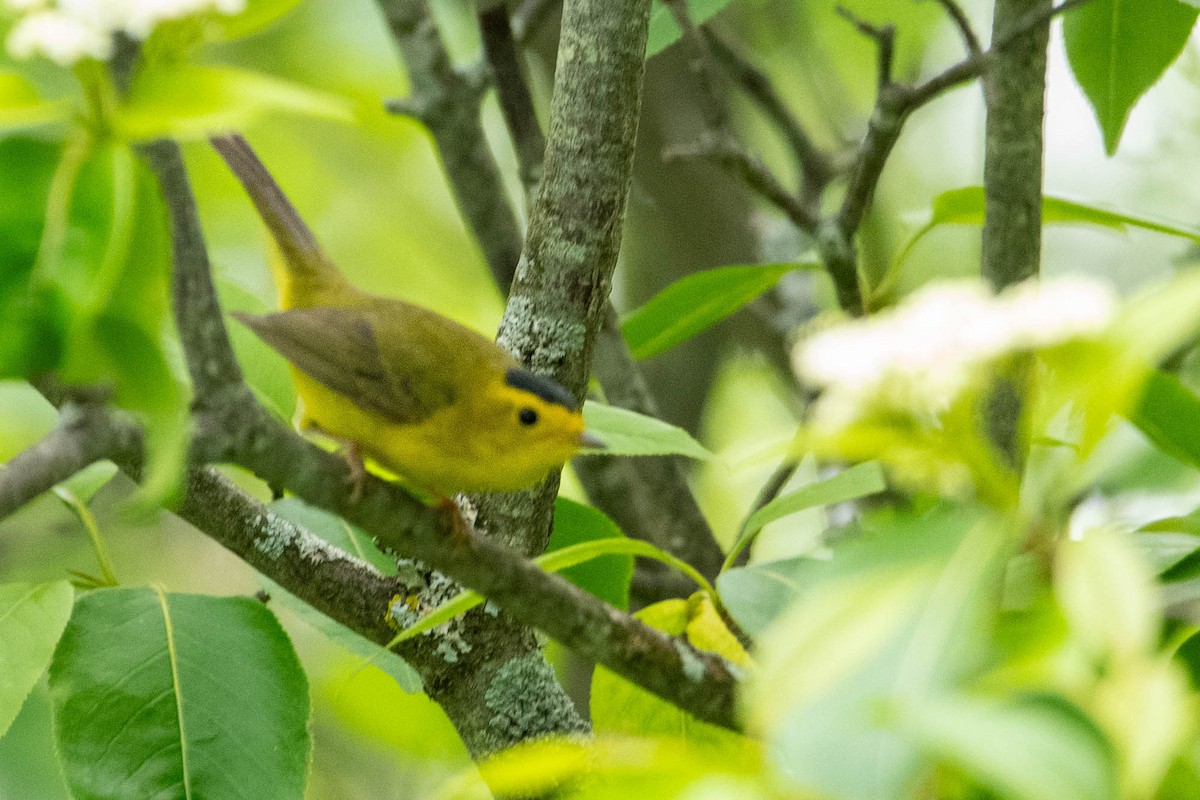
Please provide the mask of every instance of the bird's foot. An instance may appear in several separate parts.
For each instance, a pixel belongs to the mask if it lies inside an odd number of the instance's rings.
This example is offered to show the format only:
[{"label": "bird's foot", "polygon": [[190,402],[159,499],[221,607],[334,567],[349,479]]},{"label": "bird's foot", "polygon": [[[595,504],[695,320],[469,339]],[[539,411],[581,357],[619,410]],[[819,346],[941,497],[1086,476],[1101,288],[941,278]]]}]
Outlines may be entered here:
[{"label": "bird's foot", "polygon": [[350,488],[350,502],[355,503],[361,498],[366,478],[368,474],[359,448],[356,442],[347,442],[345,447],[339,452],[349,467],[349,474],[346,479],[346,483]]},{"label": "bird's foot", "polygon": [[456,540],[461,541],[469,540],[473,532],[471,525],[463,515],[460,507],[452,497],[439,496],[436,507],[447,517],[451,530],[451,537]]}]

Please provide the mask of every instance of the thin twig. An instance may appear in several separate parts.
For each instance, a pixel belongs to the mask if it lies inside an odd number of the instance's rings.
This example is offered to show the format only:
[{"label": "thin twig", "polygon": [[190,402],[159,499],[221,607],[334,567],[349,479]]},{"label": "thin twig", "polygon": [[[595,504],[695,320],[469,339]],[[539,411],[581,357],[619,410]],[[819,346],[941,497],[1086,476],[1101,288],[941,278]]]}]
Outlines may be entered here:
[{"label": "thin twig", "polygon": [[788,108],[766,74],[709,28],[702,29],[711,51],[728,76],[753,100],[772,123],[778,127],[790,149],[803,179],[803,189],[805,202],[817,199],[838,171],[832,161],[815,143],[812,138]]},{"label": "thin twig", "polygon": [[521,72],[520,60],[506,7],[501,3],[479,13],[482,42],[486,59],[490,65],[501,109],[516,152],[522,181],[528,195],[534,191],[541,177],[545,140],[538,122],[531,94]]},{"label": "thin twig", "polygon": [[140,433],[130,427],[113,423],[109,414],[99,414],[96,410],[106,408],[102,405],[69,403],[63,406],[58,425],[40,440],[15,456],[0,469],[0,519],[4,518],[36,497],[93,463],[106,458],[115,458],[140,448]]},{"label": "thin twig", "polygon": [[963,41],[968,57],[976,58],[982,55],[983,51],[979,41],[962,7],[954,0],[936,0],[951,20]]},{"label": "thin twig", "polygon": [[801,230],[814,234],[820,228],[820,219],[794,195],[787,190],[761,161],[748,153],[733,139],[707,134],[694,142],[672,146],[662,153],[665,161],[689,158],[702,158],[711,160],[737,175],[749,186],[782,212]]},{"label": "thin twig", "polygon": [[837,5],[836,12],[847,20],[861,33],[874,41],[877,51],[877,90],[880,92],[893,83],[892,74],[894,55],[895,33],[895,26],[891,24],[878,26],[860,17],[845,6]]},{"label": "thin twig", "polygon": [[454,196],[466,222],[474,234],[498,286],[504,291],[511,284],[521,252],[521,232],[504,189],[500,174],[479,122],[480,103],[484,86],[477,72],[456,70],[442,41],[425,0],[377,0],[407,66],[412,92],[404,102],[387,104],[390,109],[415,116],[428,128],[439,149]]}]

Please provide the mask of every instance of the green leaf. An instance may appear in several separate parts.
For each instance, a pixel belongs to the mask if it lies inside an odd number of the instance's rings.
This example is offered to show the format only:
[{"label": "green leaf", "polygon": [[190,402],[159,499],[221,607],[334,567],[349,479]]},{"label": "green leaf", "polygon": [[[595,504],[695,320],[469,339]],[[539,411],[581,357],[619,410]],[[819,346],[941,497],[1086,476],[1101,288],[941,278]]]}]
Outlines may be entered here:
[{"label": "green leaf", "polygon": [[[655,2],[654,7],[650,9],[650,28],[646,44],[646,58],[658,54],[679,40],[680,32],[674,16],[664,2]],[[705,23],[724,7],[730,4],[731,0],[688,0],[688,9],[692,22],[698,25]]]},{"label": "green leaf", "polygon": [[[266,577],[259,576],[270,596],[280,600],[287,608],[339,646],[373,664],[393,678],[399,687],[410,694],[422,691],[423,682],[416,670],[399,656],[318,611]],[[273,501],[268,507],[271,512],[339,548],[371,564],[386,575],[393,575],[397,572],[395,561],[378,550],[370,536],[341,518],[322,509],[307,505],[297,498],[288,497]]]},{"label": "green leaf", "polygon": [[1073,635],[1089,657],[1103,659],[1145,656],[1151,652],[1160,624],[1158,593],[1152,572],[1135,550],[1127,536],[1122,536],[1107,528],[1092,528],[1080,539],[1060,543],[1056,561],[1054,592],[1069,623]]},{"label": "green leaf", "polygon": [[229,41],[245,38],[266,30],[299,6],[301,0],[247,0],[244,9],[236,14],[213,13],[205,21],[206,41]]},{"label": "green leaf", "polygon": [[[535,558],[533,562],[547,572],[559,572],[598,558],[613,555],[628,555],[654,559],[677,569],[690,577],[706,593],[712,594],[713,590],[706,579],[688,564],[644,541],[623,538],[602,538],[571,545]],[[464,590],[421,618],[419,622],[401,631],[388,645],[389,649],[397,644],[429,631],[471,610],[484,602],[485,598],[471,590]]]},{"label": "green leaf", "polygon": [[[690,745],[701,743],[751,748],[749,740],[723,729],[698,721],[688,713],[648,692],[601,666],[597,666],[593,674],[590,707],[596,733],[642,736],[665,735],[682,738]],[[688,600],[671,599],[649,606],[634,614],[640,621],[669,635],[682,637],[702,651],[713,652],[736,664],[748,665],[748,656],[725,626],[711,601],[706,595],[698,593]]]},{"label": "green leaf", "polygon": [[1140,398],[1130,414],[1130,421],[1136,426],[1158,447],[1165,453],[1187,464],[1200,468],[1200,398],[1183,384],[1177,376],[1158,370],[1151,372],[1144,385]]},{"label": "green leaf", "polygon": [[35,286],[32,276],[45,220],[49,190],[62,146],[22,138],[0,139],[0,196],[7,198],[0,206],[0,274],[0,338],[0,378],[23,378],[46,372],[59,364],[66,325],[66,311],[62,296],[57,289],[45,285]]},{"label": "green leaf", "polygon": [[1110,156],[1116,152],[1121,135],[1131,110],[1144,93],[1159,80],[1169,65],[1177,59],[1187,41],[1199,13],[1197,7],[1172,0],[1094,0],[1064,16],[1063,32],[1065,48],[1073,74],[1092,106],[1104,140],[1106,151]]},{"label": "green leaf", "polygon": [[29,693],[45,671],[71,614],[73,590],[68,581],[58,581],[44,584],[12,583],[0,584],[0,738],[6,732],[16,717]]},{"label": "green leaf", "polygon": [[622,322],[621,328],[635,359],[644,359],[662,352],[692,337],[735,312],[771,288],[787,273],[799,269],[811,270],[821,268],[817,261],[793,263],[722,267],[693,274],[674,282],[639,308],[629,313]]},{"label": "green leaf", "polygon": [[[613,521],[600,510],[559,496],[556,500],[552,533],[545,552],[551,553],[589,542],[624,539],[625,535]],[[634,567],[633,556],[626,554],[608,554],[561,570],[560,574],[574,584],[621,610],[628,609],[629,589]]]},{"label": "green leaf", "polygon": [[1064,700],[1048,696],[1020,697],[1005,701],[958,696],[925,699],[906,706],[899,712],[902,726],[917,739],[930,755],[963,771],[968,776],[1006,800],[1101,800],[1117,797],[1116,769],[1111,747],[1093,722],[1074,706]]},{"label": "green leaf", "polygon": [[244,127],[255,118],[265,113],[286,112],[344,121],[353,121],[354,113],[352,103],[345,98],[264,74],[227,66],[207,66],[175,63],[140,72],[131,89],[126,105],[119,110],[117,126],[122,135],[131,140],[147,140],[164,137],[186,140],[204,138],[218,131]]},{"label": "green leaf", "polygon": [[394,559],[381,552],[375,545],[373,538],[359,528],[350,524],[340,517],[323,509],[308,505],[298,498],[286,497],[272,502],[267,506],[271,512],[339,548],[370,564],[387,576],[396,574],[396,564]]},{"label": "green leaf", "polygon": [[47,216],[58,220],[53,225],[47,222],[38,270],[40,281],[60,299],[65,328],[59,373],[63,383],[111,385],[117,405],[138,414],[145,426],[147,458],[137,502],[146,505],[162,503],[178,496],[188,441],[186,381],[169,328],[169,242],[156,179],[127,146],[110,142],[82,152],[70,147],[64,152]]},{"label": "green leaf", "polygon": [[1200,536],[1190,533],[1148,533],[1141,533],[1132,539],[1133,546],[1151,563],[1158,574],[1163,575],[1200,550]]},{"label": "green leaf", "polygon": [[927,514],[890,516],[834,550],[831,561],[811,561],[792,605],[758,638],[757,669],[749,678],[744,696],[748,729],[762,736],[780,769],[802,780],[804,788],[818,796],[878,798],[908,797],[919,761],[917,749],[884,714],[891,704],[915,703],[973,678],[980,670],[980,656],[990,645],[987,633],[1001,585],[1009,540],[1000,521],[980,516],[973,510],[948,506]]},{"label": "green leaf", "polygon": [[[1044,195],[1042,211],[1044,224],[1083,224],[1094,225],[1122,232],[1135,228],[1176,236],[1200,243],[1200,229],[1153,218],[1104,208],[1095,204],[1056,196]],[[890,269],[889,275],[883,284],[890,285],[896,281],[900,267],[918,242],[927,234],[941,225],[983,225],[985,209],[985,195],[983,186],[968,186],[944,191],[934,199],[929,221],[915,232],[900,250]],[[883,293],[884,285],[876,292]],[[1172,3],[1176,0],[1162,0]]]},{"label": "green leaf", "polygon": [[308,684],[289,639],[263,604],[244,598],[173,594],[147,589],[101,589],[82,596],[55,655],[50,674],[57,744],[69,785],[78,800],[108,798],[195,797],[299,800],[304,794],[310,751]]},{"label": "green leaf", "polygon": [[717,578],[717,589],[723,605],[741,629],[755,638],[770,625],[792,602],[802,591],[807,572],[819,563],[808,557],[798,557],[725,570]]},{"label": "green leaf", "polygon": [[[670,10],[661,2],[656,2],[651,10],[646,58],[652,57],[679,39],[681,33]],[[729,4],[732,0],[687,0],[687,5],[692,21],[697,25],[704,23]]]},{"label": "green leaf", "polygon": [[684,430],[655,418],[614,406],[588,401],[584,405],[583,414],[587,429],[598,436],[605,444],[604,455],[640,456],[657,455],[681,455],[698,459],[709,459],[715,456]]},{"label": "green leaf", "polygon": [[47,124],[66,121],[70,115],[70,106],[65,102],[43,100],[31,82],[12,70],[0,70],[0,134]]},{"label": "green leaf", "polygon": [[869,461],[849,467],[831,478],[812,483],[776,498],[752,514],[745,524],[738,540],[731,549],[725,561],[726,568],[732,565],[740,553],[766,525],[784,517],[810,508],[844,502],[884,491],[887,487],[881,466],[878,461]]}]

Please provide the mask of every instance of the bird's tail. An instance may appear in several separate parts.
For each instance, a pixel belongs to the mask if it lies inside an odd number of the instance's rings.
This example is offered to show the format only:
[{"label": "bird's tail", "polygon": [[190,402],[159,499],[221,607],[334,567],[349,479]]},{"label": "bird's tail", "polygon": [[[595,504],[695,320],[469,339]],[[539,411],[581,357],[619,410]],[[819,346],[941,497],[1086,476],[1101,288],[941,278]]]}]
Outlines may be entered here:
[{"label": "bird's tail", "polygon": [[239,133],[210,137],[211,143],[243,185],[275,242],[282,258],[272,259],[283,308],[311,306],[324,290],[340,287],[346,283],[345,278],[321,248],[310,228],[246,140]]}]

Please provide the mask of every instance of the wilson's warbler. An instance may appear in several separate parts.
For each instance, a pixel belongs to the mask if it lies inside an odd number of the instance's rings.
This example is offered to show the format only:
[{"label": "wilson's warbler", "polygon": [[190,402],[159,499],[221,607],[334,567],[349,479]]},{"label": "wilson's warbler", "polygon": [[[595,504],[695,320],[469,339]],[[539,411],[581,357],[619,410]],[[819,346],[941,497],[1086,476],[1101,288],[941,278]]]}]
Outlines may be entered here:
[{"label": "wilson's warbler", "polygon": [[290,362],[298,394],[303,402],[301,424],[348,443],[353,480],[362,481],[361,453],[443,500],[458,491],[513,491],[531,486],[562,465],[582,446],[601,447],[600,442],[585,432],[576,400],[560,384],[529,372],[490,339],[434,312],[399,300],[372,295],[353,286],[323,252],[313,234],[243,138],[233,135],[214,138],[211,142],[243,184],[274,239],[281,257],[272,260],[283,312],[261,315],[234,314]]}]

